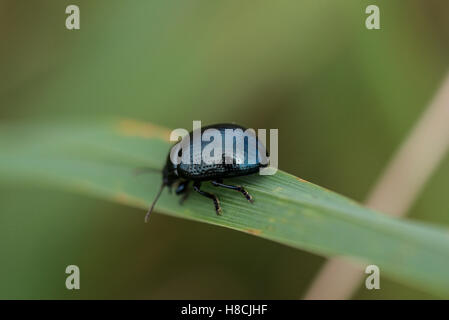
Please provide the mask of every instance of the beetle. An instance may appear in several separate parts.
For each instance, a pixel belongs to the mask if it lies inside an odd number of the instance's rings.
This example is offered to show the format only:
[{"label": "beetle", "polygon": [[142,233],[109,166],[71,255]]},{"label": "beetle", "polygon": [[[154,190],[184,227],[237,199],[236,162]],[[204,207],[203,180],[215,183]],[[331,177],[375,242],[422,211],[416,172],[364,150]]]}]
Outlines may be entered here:
[{"label": "beetle", "polygon": [[[222,161],[218,163],[206,163],[201,156],[201,151],[210,141],[204,141],[201,139],[201,149],[194,153],[194,149],[193,144],[189,144],[188,148],[190,152],[190,162],[186,163],[182,162],[178,164],[174,164],[170,156],[173,152],[177,153],[178,157],[182,157],[182,144],[180,141],[171,148],[164,167],[162,171],[162,184],[156,196],[145,217],[145,222],[148,222],[149,217],[154,208],[156,203],[165,187],[169,187],[170,190],[175,183],[177,185],[175,191],[176,195],[182,195],[180,202],[182,204],[189,194],[189,185],[193,182],[193,190],[203,196],[212,200],[214,205],[216,214],[221,215],[222,211],[219,200],[217,196],[201,189],[202,182],[209,181],[213,186],[235,190],[242,194],[250,203],[254,202],[253,197],[247,192],[243,186],[225,184],[222,179],[250,175],[258,172],[260,168],[267,166],[267,161],[262,155],[268,157],[268,153],[263,145],[255,135],[245,134],[247,129],[239,125],[226,123],[222,123],[206,126],[201,128],[201,138],[206,129],[214,129],[222,138],[222,150],[221,155]],[[225,142],[230,129],[236,134],[231,139],[242,139],[244,147],[239,153],[238,148],[232,150],[232,156],[225,153]],[[192,141],[194,134],[192,130],[186,138],[181,141]],[[201,157],[201,160],[194,164],[193,159]],[[251,157],[256,161],[247,161]],[[257,148],[250,148],[251,145]]]}]

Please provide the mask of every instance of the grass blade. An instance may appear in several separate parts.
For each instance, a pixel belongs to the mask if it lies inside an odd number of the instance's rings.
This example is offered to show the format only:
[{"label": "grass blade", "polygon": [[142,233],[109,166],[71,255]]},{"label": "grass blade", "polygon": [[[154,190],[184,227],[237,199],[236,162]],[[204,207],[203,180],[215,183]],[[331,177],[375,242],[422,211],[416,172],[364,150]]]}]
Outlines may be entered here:
[{"label": "grass blade", "polygon": [[[403,219],[396,219],[363,207],[355,202],[328,190],[281,171],[273,176],[261,176],[257,175],[233,179],[235,183],[244,185],[255,199],[254,205],[247,203],[245,199],[231,190],[219,189],[204,184],[206,190],[213,191],[222,200],[223,216],[216,216],[211,202],[194,193],[181,207],[175,196],[164,191],[156,207],[156,212],[230,228],[324,256],[342,255],[379,266],[382,273],[406,284],[419,287],[442,296],[449,297],[449,232],[441,228]],[[159,188],[162,174],[155,172],[136,176],[133,170],[145,166],[160,170],[163,166],[170,146],[168,130],[153,125],[125,119],[89,123],[68,121],[60,123],[3,125],[0,129],[0,174],[4,183],[45,183],[147,210]],[[145,214],[142,209],[142,223]]]}]

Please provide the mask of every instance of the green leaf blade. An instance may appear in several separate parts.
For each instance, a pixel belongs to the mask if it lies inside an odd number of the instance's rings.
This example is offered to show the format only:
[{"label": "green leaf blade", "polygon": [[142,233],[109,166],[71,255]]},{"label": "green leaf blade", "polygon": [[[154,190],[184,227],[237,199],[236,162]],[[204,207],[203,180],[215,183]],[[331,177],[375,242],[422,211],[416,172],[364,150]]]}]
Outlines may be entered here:
[{"label": "green leaf blade", "polygon": [[[178,217],[229,228],[240,231],[324,256],[342,255],[379,266],[382,273],[408,284],[420,287],[443,296],[449,296],[449,233],[441,228],[407,220],[393,218],[366,208],[347,198],[281,171],[273,176],[249,176],[232,179],[236,184],[244,185],[256,201],[251,205],[238,193],[204,184],[205,189],[218,195],[223,208],[223,216],[216,216],[211,202],[193,192],[181,207],[176,196],[164,191],[156,207],[156,211]],[[161,182],[161,174],[151,173],[135,176],[134,169],[145,166],[162,170],[170,146],[168,130],[153,125],[125,119],[114,119],[107,121],[49,123],[44,125],[22,124],[11,126],[3,125],[0,129],[0,170],[1,180],[16,183],[49,184],[127,205],[146,209],[156,194]],[[142,223],[145,214],[142,209]]]}]

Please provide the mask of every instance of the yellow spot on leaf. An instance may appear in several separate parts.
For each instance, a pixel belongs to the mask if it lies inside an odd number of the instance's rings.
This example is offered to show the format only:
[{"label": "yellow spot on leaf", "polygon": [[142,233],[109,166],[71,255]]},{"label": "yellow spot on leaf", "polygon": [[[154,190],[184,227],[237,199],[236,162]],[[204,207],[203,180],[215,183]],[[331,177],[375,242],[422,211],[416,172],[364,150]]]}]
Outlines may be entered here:
[{"label": "yellow spot on leaf", "polygon": [[123,193],[118,193],[114,195],[113,200],[114,200],[122,204],[128,204],[129,202],[129,196],[127,194]]},{"label": "yellow spot on leaf", "polygon": [[262,232],[262,230],[256,229],[246,229],[245,231],[248,233],[255,235],[260,235]]},{"label": "yellow spot on leaf", "polygon": [[119,121],[117,129],[118,129],[119,133],[128,136],[135,136],[145,138],[159,138],[169,142],[170,132],[168,129],[149,123],[135,120],[131,119],[124,119]]},{"label": "yellow spot on leaf", "polygon": [[129,205],[132,204],[137,205],[143,207],[146,205],[144,201],[140,199],[133,197],[123,192],[118,192],[120,193],[116,193],[113,197],[113,200],[121,204]]},{"label": "yellow spot on leaf", "polygon": [[306,183],[310,183],[310,182],[301,178],[297,177],[296,178],[296,179],[302,182]]}]

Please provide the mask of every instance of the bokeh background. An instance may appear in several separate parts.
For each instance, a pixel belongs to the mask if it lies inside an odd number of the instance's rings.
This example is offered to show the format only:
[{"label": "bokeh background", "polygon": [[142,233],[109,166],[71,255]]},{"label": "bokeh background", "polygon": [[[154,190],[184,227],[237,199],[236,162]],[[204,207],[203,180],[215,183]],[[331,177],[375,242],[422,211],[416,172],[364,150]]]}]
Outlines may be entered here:
[{"label": "bokeh background", "polygon": [[[0,123],[19,120],[41,121],[63,117],[91,118],[105,116],[124,116],[152,122],[170,128],[191,128],[192,120],[202,120],[203,124],[232,121],[254,128],[279,128],[279,168],[362,202],[394,152],[421,114],[443,79],[449,64],[449,3],[441,0],[353,1],[344,0],[262,1],[185,1],[107,0],[88,1],[42,0],[38,1],[0,0]],[[121,298],[126,299],[199,298],[295,299],[303,296],[323,262],[324,258],[230,230],[156,214],[150,224],[142,224],[143,211],[43,186],[2,183],[0,178],[0,298]],[[408,217],[445,226],[449,226],[449,160],[445,159],[414,204]],[[354,298],[434,298],[430,295],[382,277],[380,291],[360,289]],[[75,264],[81,268],[81,291],[68,291],[65,287],[65,266]],[[70,31],[65,28],[65,7],[70,4],[79,5],[81,12],[81,31]],[[365,25],[365,7],[377,4],[381,11],[381,30],[366,30]]]}]

